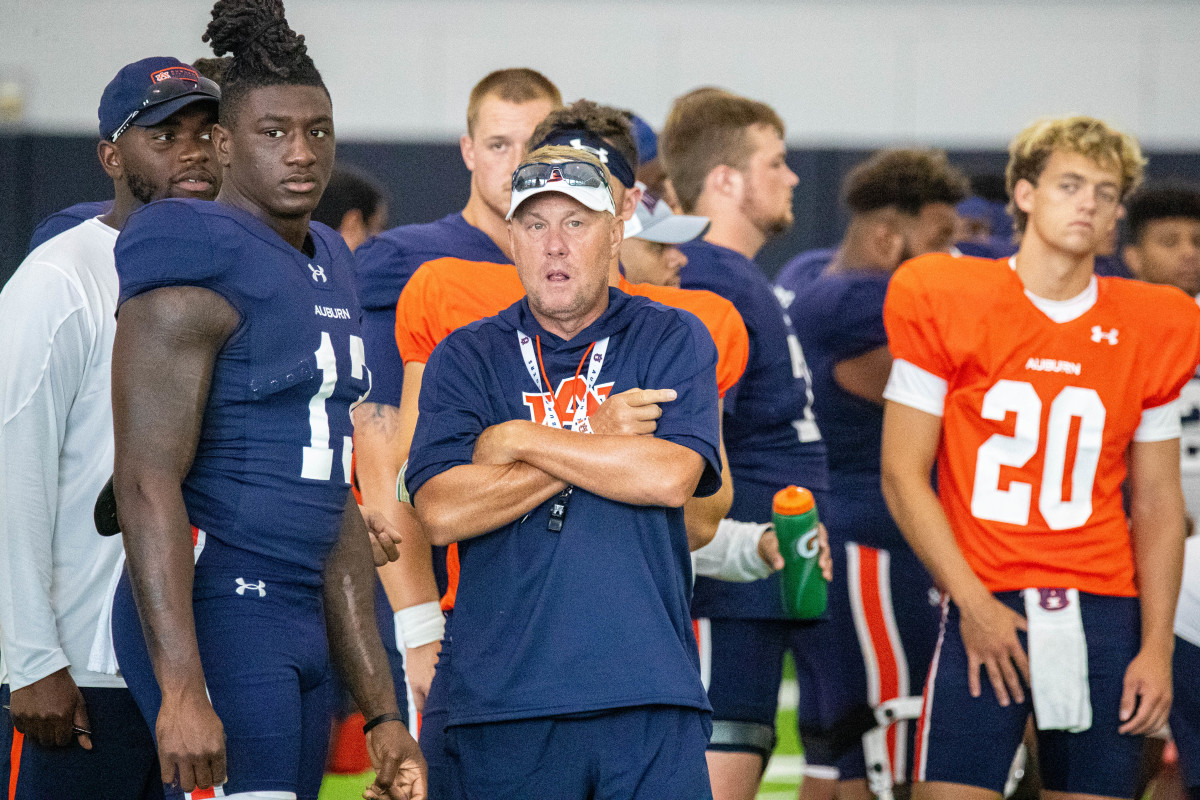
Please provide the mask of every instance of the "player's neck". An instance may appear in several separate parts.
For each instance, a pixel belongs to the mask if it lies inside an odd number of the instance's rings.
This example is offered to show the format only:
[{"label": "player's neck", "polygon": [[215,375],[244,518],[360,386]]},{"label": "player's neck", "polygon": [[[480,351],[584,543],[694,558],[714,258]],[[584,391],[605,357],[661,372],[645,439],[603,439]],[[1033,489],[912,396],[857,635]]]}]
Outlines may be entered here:
[{"label": "player's neck", "polygon": [[1094,255],[1090,253],[1083,255],[1072,254],[1052,246],[1036,235],[1031,235],[1027,232],[1015,257],[1016,272],[1026,290],[1039,297],[1055,301],[1068,300],[1077,296],[1086,289],[1094,273]]},{"label": "player's neck", "polygon": [[463,219],[469,224],[485,233],[510,261],[512,257],[509,247],[507,221],[493,211],[478,193],[473,190],[462,212]]},{"label": "player's neck", "polygon": [[737,208],[728,209],[711,206],[701,199],[693,213],[703,216],[708,216],[712,224],[704,239],[713,244],[734,250],[752,261],[768,239],[766,234]]},{"label": "player's neck", "polygon": [[114,183],[114,202],[109,213],[100,217],[101,222],[118,231],[122,230],[130,215],[144,204],[133,196],[124,183]]},{"label": "player's neck", "polygon": [[845,236],[827,270],[836,272],[848,270],[877,272],[890,274],[895,271],[899,264],[895,254],[895,248],[890,247],[886,236],[882,236],[878,226],[859,225],[852,219]]},{"label": "player's neck", "polygon": [[227,180],[223,184],[218,196],[217,201],[244,211],[255,217],[272,229],[288,244],[303,253],[308,236],[311,214],[295,217],[284,218],[273,215],[240,193],[232,180]]}]

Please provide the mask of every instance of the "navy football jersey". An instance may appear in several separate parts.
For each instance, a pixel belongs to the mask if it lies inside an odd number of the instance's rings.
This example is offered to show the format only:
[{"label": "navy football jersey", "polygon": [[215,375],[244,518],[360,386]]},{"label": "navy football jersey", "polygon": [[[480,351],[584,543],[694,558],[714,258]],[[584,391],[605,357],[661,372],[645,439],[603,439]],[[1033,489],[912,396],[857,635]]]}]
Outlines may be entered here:
[{"label": "navy football jersey", "polygon": [[[682,288],[710,290],[732,301],[744,320],[750,336],[749,362],[741,381],[724,396],[724,441],[735,488],[730,518],[762,523],[771,521],[773,495],[791,483],[819,491],[829,488],[825,446],[813,412],[810,379],[802,348],[769,282],[752,261],[732,250],[699,240],[679,246],[689,259],[681,274]],[[694,617],[763,619],[784,618],[777,575],[766,579],[749,583],[733,583],[702,577],[696,581],[693,611]]]},{"label": "navy football jersey", "polygon": [[79,203],[54,213],[42,220],[32,234],[29,249],[29,253],[48,240],[88,219],[106,214],[111,210],[112,200]]},{"label": "navy football jersey", "polygon": [[217,357],[195,459],[182,487],[190,522],[230,546],[262,555],[309,573],[320,572],[338,536],[349,484],[352,449],[351,409],[369,390],[351,254],[339,234],[317,222],[310,226],[313,256],[299,252],[253,215],[222,203],[175,199],[153,202],[133,214],[117,241],[116,254],[121,303],[141,293],[165,286],[199,286],[220,294],[238,313],[241,321]]},{"label": "navy football jersey", "polygon": [[[781,273],[775,285],[782,302],[790,304],[790,316],[811,370],[815,410],[827,445],[830,482],[833,490],[830,501],[842,505],[833,516],[848,523],[845,527],[829,525],[830,537],[836,542],[848,539],[877,548],[907,547],[901,533],[892,520],[880,488],[880,466],[883,407],[845,391],[833,378],[836,364],[888,345],[882,310],[891,274],[870,271],[823,271],[820,257],[809,258],[807,270]],[[825,264],[832,258],[832,251],[826,251]]]},{"label": "navy football jersey", "polygon": [[[663,704],[708,709],[688,607],[691,567],[682,509],[622,504],[575,488],[560,532],[549,530],[551,500],[503,528],[459,543],[460,580],[438,667],[438,678],[447,680],[451,724],[542,717],[638,705]],[[703,325],[691,314],[610,288],[610,306],[598,320],[567,342],[542,329],[523,299],[500,314],[456,330],[436,347],[425,369],[407,482],[415,495],[429,478],[470,461],[477,437],[486,428],[515,418],[543,422],[548,404],[565,410],[564,427],[572,428],[575,408],[586,402],[589,414],[609,395],[637,387],[674,388],[678,399],[664,404],[655,435],[698,452],[706,464],[696,495],[712,494],[720,487],[715,346]],[[523,353],[539,342],[546,376],[527,368]],[[599,354],[599,369],[593,378],[591,365]]]},{"label": "navy football jersey", "polygon": [[802,252],[787,262],[777,275],[775,280],[776,292],[785,308],[790,305],[779,291],[780,287],[788,287],[797,286],[813,279],[827,266],[837,252],[837,248],[821,248]]},{"label": "navy football jersey", "polygon": [[452,257],[469,261],[505,264],[512,263],[484,232],[466,222],[461,213],[454,213],[432,223],[401,226],[387,231],[363,244],[354,252],[358,267],[357,286],[363,309],[363,334],[368,360],[373,365],[374,379],[371,401],[399,407],[403,378],[403,362],[397,347],[395,330],[397,301],[407,282],[422,264],[439,258]]}]

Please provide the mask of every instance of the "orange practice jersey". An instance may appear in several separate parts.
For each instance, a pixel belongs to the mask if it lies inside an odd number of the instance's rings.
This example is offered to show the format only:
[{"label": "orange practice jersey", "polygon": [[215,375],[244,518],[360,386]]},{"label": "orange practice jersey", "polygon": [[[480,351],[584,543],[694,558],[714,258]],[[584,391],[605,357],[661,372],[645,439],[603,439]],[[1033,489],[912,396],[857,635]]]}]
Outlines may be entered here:
[{"label": "orange practice jersey", "polygon": [[[396,340],[404,363],[426,363],[436,345],[454,330],[486,317],[493,316],[524,297],[524,290],[514,266],[445,257],[427,262],[417,269],[402,292],[397,305],[396,322]],[[746,368],[749,351],[748,333],[742,318],[731,302],[711,292],[630,283],[622,277],[618,288],[629,294],[643,296],[666,305],[683,309],[697,315],[713,337],[718,351],[717,376],[720,397],[740,379]],[[448,590],[441,601],[442,609],[453,609],[458,581],[459,564],[456,544],[451,544],[447,551]]]},{"label": "orange practice jersey", "polygon": [[936,254],[909,261],[892,278],[885,306],[885,322],[892,354],[948,382],[938,456],[938,494],[966,560],[991,592],[1028,588],[1074,588],[1099,595],[1136,596],[1133,555],[1121,494],[1127,451],[1145,411],[1174,401],[1200,359],[1200,310],[1192,299],[1175,289],[1116,278],[1099,277],[1096,303],[1077,319],[1057,324],[1036,308],[1006,260],[993,261]]},{"label": "orange practice jersey", "polygon": [[[454,330],[478,320],[497,314],[522,298],[524,291],[515,268],[510,265],[467,261],[448,257],[427,262],[416,271],[404,289],[397,305],[396,324],[397,345],[405,362],[425,363],[438,343]],[[695,314],[711,333],[718,350],[717,379],[719,395],[723,397],[745,372],[749,351],[749,339],[745,325],[733,304],[712,292],[630,283],[622,277],[618,287],[629,294],[642,296]]]}]

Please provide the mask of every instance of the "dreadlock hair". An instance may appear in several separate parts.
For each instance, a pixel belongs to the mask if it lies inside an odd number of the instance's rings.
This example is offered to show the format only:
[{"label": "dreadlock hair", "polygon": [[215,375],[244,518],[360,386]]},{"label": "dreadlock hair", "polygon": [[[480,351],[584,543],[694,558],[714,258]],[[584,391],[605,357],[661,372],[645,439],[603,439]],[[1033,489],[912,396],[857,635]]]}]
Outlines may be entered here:
[{"label": "dreadlock hair", "polygon": [[228,127],[238,104],[250,90],[269,86],[294,85],[319,87],[328,92],[314,63],[307,53],[304,37],[293,31],[286,21],[282,0],[217,0],[211,12],[212,18],[201,40],[210,43],[216,56],[232,54],[233,58],[223,76],[219,120],[222,126]]}]

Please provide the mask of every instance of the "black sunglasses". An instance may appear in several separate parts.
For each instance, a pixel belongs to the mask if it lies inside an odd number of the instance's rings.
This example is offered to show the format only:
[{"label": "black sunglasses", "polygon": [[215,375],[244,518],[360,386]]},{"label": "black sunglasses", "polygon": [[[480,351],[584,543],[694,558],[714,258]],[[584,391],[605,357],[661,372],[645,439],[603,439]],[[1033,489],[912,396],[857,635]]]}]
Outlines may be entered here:
[{"label": "black sunglasses", "polygon": [[567,161],[556,163],[541,163],[537,162],[523,164],[517,168],[512,177],[512,191],[519,192],[543,187],[550,183],[561,180],[569,185],[596,188],[609,188],[609,184],[602,170],[590,163],[582,161]]},{"label": "black sunglasses", "polygon": [[127,116],[110,137],[109,141],[114,142],[131,126],[140,115],[150,108],[186,95],[199,95],[208,97],[216,101],[220,101],[220,88],[216,83],[199,75],[197,80],[170,78],[152,84],[143,98],[141,105]]}]

